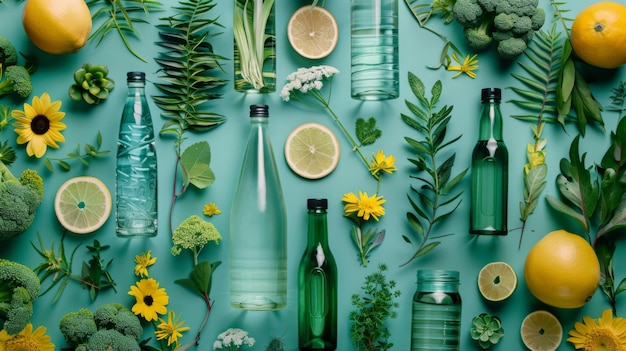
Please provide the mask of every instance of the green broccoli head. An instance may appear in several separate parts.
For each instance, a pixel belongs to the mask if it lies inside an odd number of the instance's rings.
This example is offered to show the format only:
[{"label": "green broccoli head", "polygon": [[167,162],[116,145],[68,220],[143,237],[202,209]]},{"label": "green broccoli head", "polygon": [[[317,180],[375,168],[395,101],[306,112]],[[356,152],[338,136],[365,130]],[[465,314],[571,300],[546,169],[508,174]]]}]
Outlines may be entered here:
[{"label": "green broccoli head", "polygon": [[20,97],[25,98],[29,96],[32,90],[32,84],[30,74],[26,68],[22,66],[14,65],[15,66],[10,66],[4,69],[4,79],[0,83],[0,95],[15,93]]},{"label": "green broccoli head", "polygon": [[91,351],[140,351],[140,347],[138,341],[127,335],[125,335],[116,330],[110,329],[102,329],[97,331],[90,337],[87,348]]},{"label": "green broccoli head", "polygon": [[17,51],[10,41],[4,36],[0,36],[0,65],[5,69],[10,66],[16,65],[17,63],[18,55]]},{"label": "green broccoli head", "polygon": [[531,16],[531,25],[533,30],[536,31],[540,30],[545,22],[546,16],[545,11],[543,8],[539,7],[535,9],[535,13]]},{"label": "green broccoli head", "polygon": [[501,13],[514,13],[521,17],[528,17],[532,16],[535,12],[535,10],[538,6],[538,0],[507,0],[503,1],[499,1],[498,6],[497,4],[496,12]]},{"label": "green broccoli head", "polygon": [[455,18],[459,24],[465,27],[475,27],[482,21],[483,13],[483,9],[480,5],[477,0],[457,0],[453,7],[453,11]]},{"label": "green broccoli head", "polygon": [[139,318],[125,306],[119,303],[109,303],[100,306],[93,314],[96,326],[97,326],[98,330],[107,329],[114,330],[126,336],[137,340],[141,338],[143,334],[143,329]]},{"label": "green broccoli head", "polygon": [[505,59],[512,60],[521,55],[526,48],[528,44],[522,38],[512,37],[508,38],[508,39],[498,42],[497,49],[498,53],[501,57]]},{"label": "green broccoli head", "polygon": [[76,347],[87,343],[89,338],[97,331],[96,322],[95,324],[94,316],[91,311],[85,308],[82,308],[78,311],[70,312],[66,314],[60,319],[59,326],[60,330],[68,344],[73,347]]},{"label": "green broccoli head", "polygon": [[493,41],[493,37],[483,28],[478,27],[476,28],[464,28],[464,35],[467,41],[471,48],[475,50],[481,51],[487,49]]},{"label": "green broccoli head", "polygon": [[10,334],[17,334],[28,324],[32,315],[33,308],[32,303],[38,296],[40,288],[40,280],[33,270],[22,264],[4,259],[0,259],[0,328],[4,329]]},{"label": "green broccoli head", "polygon": [[36,212],[43,199],[44,188],[41,176],[34,170],[28,169],[22,172],[19,179],[14,176],[5,163],[0,161],[0,241],[14,238],[27,230],[33,222]]},{"label": "green broccoli head", "polygon": [[515,36],[523,35],[524,34],[532,29],[532,22],[530,17],[526,16],[519,16],[513,13],[511,14],[500,13],[494,17],[494,25],[495,31],[507,32],[510,31]]},{"label": "green broccoli head", "polygon": [[188,249],[198,253],[208,242],[214,241],[217,245],[222,238],[220,233],[212,223],[205,221],[197,215],[192,215],[183,221],[174,231],[172,237],[173,246],[171,250],[172,255],[178,255],[184,249]]}]

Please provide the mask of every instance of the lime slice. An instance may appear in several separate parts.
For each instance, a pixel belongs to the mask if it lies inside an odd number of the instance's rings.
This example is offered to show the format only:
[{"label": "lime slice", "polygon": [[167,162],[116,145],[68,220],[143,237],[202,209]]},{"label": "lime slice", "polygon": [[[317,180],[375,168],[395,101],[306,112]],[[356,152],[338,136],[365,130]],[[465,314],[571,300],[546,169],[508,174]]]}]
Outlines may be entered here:
[{"label": "lime slice", "polygon": [[285,145],[285,158],[290,168],[297,174],[305,178],[312,179],[318,179],[327,175],[333,171],[337,165],[340,154],[340,148],[336,137],[332,131],[323,125],[316,123],[305,123],[295,128],[288,136]]},{"label": "lime slice", "polygon": [[523,320],[520,331],[522,340],[526,347],[532,351],[553,351],[557,349],[561,343],[563,332],[561,324],[555,316],[549,312],[544,310],[537,310],[527,315]]},{"label": "lime slice", "polygon": [[306,58],[313,59],[319,59],[328,56],[334,49],[338,40],[338,26],[336,21],[332,14],[327,10],[321,7],[308,5],[298,9],[291,17],[288,23],[287,33],[290,44],[297,53]]},{"label": "lime slice", "polygon": [[504,300],[513,294],[517,286],[517,276],[513,268],[508,264],[504,262],[491,262],[483,267],[480,271],[478,277],[478,285],[480,292],[485,299],[489,301],[500,301]]},{"label": "lime slice", "polygon": [[85,234],[93,232],[103,226],[111,213],[112,201],[110,192],[104,183],[95,177],[83,176],[71,178],[61,185],[56,194],[54,204],[55,213],[61,225],[69,231],[78,234]]}]

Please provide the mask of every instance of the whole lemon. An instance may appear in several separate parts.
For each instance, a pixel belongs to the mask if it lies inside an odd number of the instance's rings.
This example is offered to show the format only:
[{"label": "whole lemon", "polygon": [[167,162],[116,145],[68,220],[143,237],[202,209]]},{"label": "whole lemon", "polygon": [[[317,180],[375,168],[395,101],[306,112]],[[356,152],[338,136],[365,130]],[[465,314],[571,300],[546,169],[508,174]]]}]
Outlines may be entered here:
[{"label": "whole lemon", "polygon": [[610,69],[618,67],[626,63],[626,6],[615,2],[607,1],[603,1],[592,4],[581,11],[574,20],[571,27],[571,42],[574,52],[584,61],[589,64],[597,67]]},{"label": "whole lemon", "polygon": [[550,306],[561,308],[579,308],[589,301],[597,289],[600,278],[600,265],[594,250],[588,242],[580,236],[563,230],[556,230],[546,235],[533,246],[527,255],[524,267],[524,277],[529,290],[537,299]]},{"label": "whole lemon", "polygon": [[23,10],[22,22],[27,35],[34,45],[46,52],[52,54],[57,54],[72,53],[77,51],[85,45],[89,36],[92,26],[92,21],[90,11],[84,0],[27,0]]}]

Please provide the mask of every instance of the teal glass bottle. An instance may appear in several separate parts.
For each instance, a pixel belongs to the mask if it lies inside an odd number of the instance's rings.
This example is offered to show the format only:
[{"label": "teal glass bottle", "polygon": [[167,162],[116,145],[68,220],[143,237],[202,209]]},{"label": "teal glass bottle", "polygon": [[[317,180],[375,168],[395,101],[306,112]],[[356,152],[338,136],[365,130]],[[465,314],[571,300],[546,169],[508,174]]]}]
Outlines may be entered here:
[{"label": "teal glass bottle", "polygon": [[413,299],[411,343],[411,351],[460,351],[460,338],[462,301],[459,292],[459,272],[448,270],[417,270],[417,288]]},{"label": "teal glass bottle", "polygon": [[486,88],[481,91],[482,104],[479,125],[479,134],[478,141],[473,150],[471,164],[471,188],[470,233],[474,234],[507,235],[508,176],[508,151],[503,139],[503,121],[500,108],[501,90],[497,88]]},{"label": "teal glass bottle", "polygon": [[298,271],[298,342],[300,351],[327,350],[335,350],[337,346],[337,270],[336,263],[328,244],[327,213],[327,199],[307,199],[308,221],[307,247],[301,259]]},{"label": "teal glass bottle", "polygon": [[269,114],[267,105],[251,105],[250,110],[250,127],[240,173],[233,199],[230,216],[230,302],[232,307],[245,310],[276,310],[285,307],[287,302],[287,234],[286,211],[278,172],[268,132]]}]

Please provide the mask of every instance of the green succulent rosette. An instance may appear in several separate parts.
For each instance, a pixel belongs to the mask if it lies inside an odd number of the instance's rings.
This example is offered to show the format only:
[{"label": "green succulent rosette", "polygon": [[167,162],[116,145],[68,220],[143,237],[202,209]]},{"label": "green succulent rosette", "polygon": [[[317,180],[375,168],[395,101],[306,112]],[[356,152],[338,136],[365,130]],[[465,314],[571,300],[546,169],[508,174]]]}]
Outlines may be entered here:
[{"label": "green succulent rosette", "polygon": [[109,92],[114,88],[115,84],[114,80],[108,77],[108,67],[103,65],[92,65],[86,62],[83,66],[74,72],[74,79],[75,83],[70,86],[69,93],[70,98],[75,101],[84,101],[89,104],[92,105],[98,104],[109,96]]},{"label": "green succulent rosette", "polygon": [[497,344],[504,335],[504,331],[499,318],[486,313],[482,313],[479,315],[474,317],[472,321],[472,325],[470,329],[470,337],[477,342],[482,349],[488,349],[493,345]]}]

